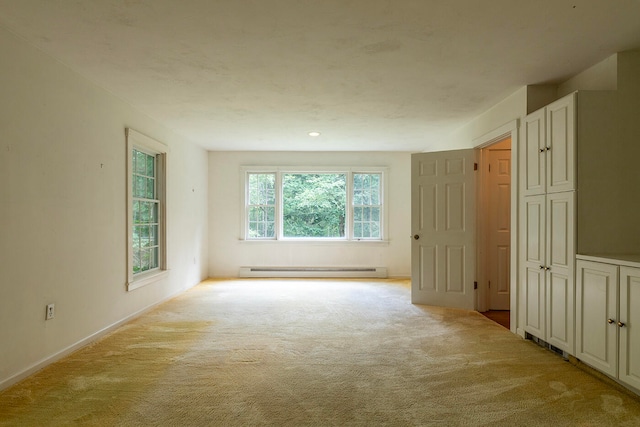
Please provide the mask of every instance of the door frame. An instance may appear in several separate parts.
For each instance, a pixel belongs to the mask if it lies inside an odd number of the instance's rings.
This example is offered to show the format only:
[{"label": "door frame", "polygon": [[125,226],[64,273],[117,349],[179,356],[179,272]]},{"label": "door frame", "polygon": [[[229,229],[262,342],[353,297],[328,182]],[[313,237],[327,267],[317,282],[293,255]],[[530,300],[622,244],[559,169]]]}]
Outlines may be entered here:
[{"label": "door frame", "polygon": [[[476,195],[477,201],[476,205],[477,243],[478,241],[476,256],[477,260],[476,277],[478,285],[478,291],[482,290],[484,296],[484,300],[482,294],[478,295],[478,300],[475,305],[480,312],[491,310],[491,289],[488,285],[488,273],[490,257],[488,247],[490,236],[488,230],[490,214],[489,213],[489,202],[492,196],[492,191],[489,187],[490,175],[489,176],[487,165],[490,161],[491,150],[497,145],[509,140],[509,156],[511,156],[511,150],[512,142],[509,136],[487,145],[476,149],[478,162],[478,175],[476,183]],[[511,199],[511,192],[508,197]],[[512,230],[509,230],[510,237]],[[511,255],[509,252],[509,259]]]},{"label": "door frame", "polygon": [[[519,215],[518,208],[518,194],[519,184],[518,157],[520,119],[515,119],[473,140],[473,147],[478,151],[477,159],[484,160],[480,157],[482,149],[507,138],[511,138],[511,203],[510,266],[510,328],[512,332],[524,337],[524,330],[519,319],[519,310],[518,302],[520,298],[517,285],[518,271],[518,219]],[[476,297],[476,306],[478,311],[486,311],[488,307],[488,289],[481,285],[477,290]],[[476,181],[477,206],[479,207],[483,200],[482,175],[480,175]],[[479,280],[487,275],[481,262],[476,262],[476,276]],[[481,251],[481,245],[477,245],[476,259],[480,261],[484,255]],[[476,214],[480,214],[481,210],[477,209]]]}]

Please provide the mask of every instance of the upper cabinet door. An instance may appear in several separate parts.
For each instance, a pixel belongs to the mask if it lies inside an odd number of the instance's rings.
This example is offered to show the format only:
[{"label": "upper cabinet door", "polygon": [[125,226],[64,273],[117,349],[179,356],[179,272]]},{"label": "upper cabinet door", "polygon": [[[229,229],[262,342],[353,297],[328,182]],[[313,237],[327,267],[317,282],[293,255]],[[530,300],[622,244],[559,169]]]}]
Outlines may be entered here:
[{"label": "upper cabinet door", "polygon": [[522,185],[522,195],[526,196],[575,190],[576,158],[576,105],[577,93],[572,93],[550,104],[546,107],[530,114],[523,121],[521,160],[520,176]]},{"label": "upper cabinet door", "polygon": [[577,94],[573,93],[554,102],[546,107],[546,145],[543,153],[546,158],[546,193],[552,193],[575,190],[576,158],[576,104]]},{"label": "upper cabinet door", "polygon": [[520,170],[523,196],[537,195],[544,194],[546,190],[545,156],[546,142],[545,109],[541,109],[525,117],[523,124],[523,142],[524,146],[521,151],[521,166]]}]

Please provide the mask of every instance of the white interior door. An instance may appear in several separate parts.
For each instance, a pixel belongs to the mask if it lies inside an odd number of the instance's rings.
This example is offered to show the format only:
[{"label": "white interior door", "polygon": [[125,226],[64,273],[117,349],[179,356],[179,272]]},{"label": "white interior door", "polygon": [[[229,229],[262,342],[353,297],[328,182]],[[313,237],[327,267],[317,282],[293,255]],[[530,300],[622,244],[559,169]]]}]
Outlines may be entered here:
[{"label": "white interior door", "polygon": [[510,310],[510,225],[511,213],[511,153],[510,149],[489,149],[488,189],[487,194],[488,199],[487,208],[488,219],[487,242],[487,270],[490,302],[489,310]]},{"label": "white interior door", "polygon": [[444,152],[412,154],[412,303],[463,308],[471,310],[475,308],[475,293],[474,289],[475,271],[475,183],[474,170],[475,151],[470,149]]}]

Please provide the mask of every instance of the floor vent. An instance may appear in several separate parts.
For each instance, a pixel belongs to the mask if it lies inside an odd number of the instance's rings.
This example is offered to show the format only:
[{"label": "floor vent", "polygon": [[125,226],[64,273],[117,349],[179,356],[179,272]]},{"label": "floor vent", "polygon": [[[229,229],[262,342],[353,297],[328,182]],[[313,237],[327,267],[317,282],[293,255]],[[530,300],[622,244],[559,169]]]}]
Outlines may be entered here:
[{"label": "floor vent", "polygon": [[299,278],[311,277],[324,278],[386,278],[388,270],[384,267],[241,267],[239,273],[239,277],[253,277],[276,278],[294,277]]},{"label": "floor vent", "polygon": [[529,333],[525,333],[525,338],[534,342],[538,345],[551,351],[564,358],[564,359],[568,359],[570,355],[566,352],[559,348]]}]

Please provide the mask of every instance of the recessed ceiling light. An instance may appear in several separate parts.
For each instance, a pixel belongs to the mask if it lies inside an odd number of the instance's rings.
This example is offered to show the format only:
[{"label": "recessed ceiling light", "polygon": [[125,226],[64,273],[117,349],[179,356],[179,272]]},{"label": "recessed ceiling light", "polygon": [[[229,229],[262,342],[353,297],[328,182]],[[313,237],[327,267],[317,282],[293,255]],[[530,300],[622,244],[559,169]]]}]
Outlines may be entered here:
[{"label": "recessed ceiling light", "polygon": [[312,131],[307,134],[312,137],[317,137],[321,135],[321,133],[317,131]]}]

